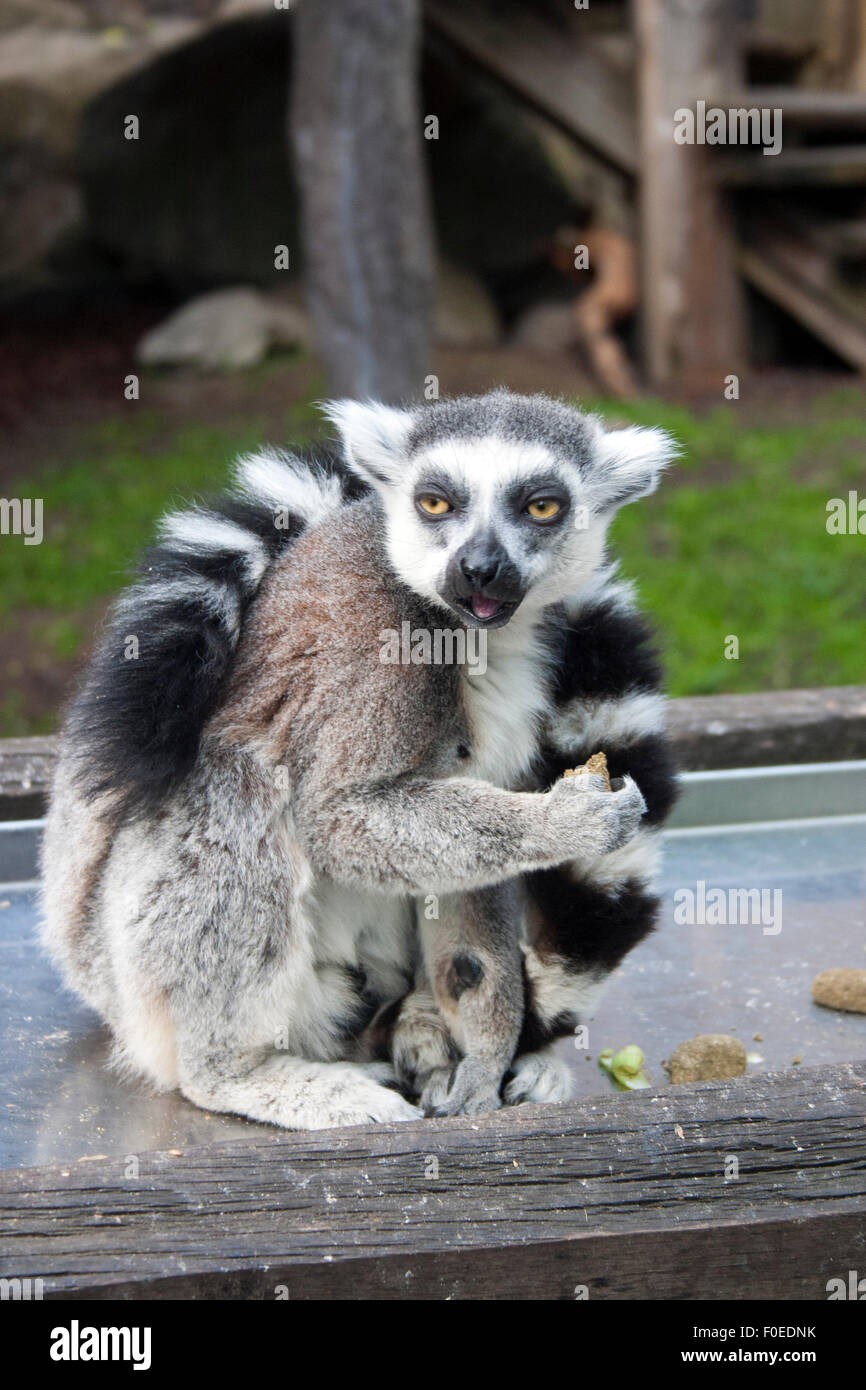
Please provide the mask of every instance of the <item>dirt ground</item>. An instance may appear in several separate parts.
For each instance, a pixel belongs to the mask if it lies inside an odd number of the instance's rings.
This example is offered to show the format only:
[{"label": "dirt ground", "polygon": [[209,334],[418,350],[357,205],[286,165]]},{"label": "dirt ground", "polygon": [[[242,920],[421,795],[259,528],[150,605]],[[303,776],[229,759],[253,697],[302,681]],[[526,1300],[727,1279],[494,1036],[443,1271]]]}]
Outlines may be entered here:
[{"label": "dirt ground", "polygon": [[[80,440],[81,426],[129,416],[122,394],[124,377],[134,369],[134,345],[144,332],[165,316],[163,305],[91,312],[52,325],[36,322],[0,328],[0,485],[25,477],[36,466],[61,464]],[[186,371],[148,377],[147,408],[163,416],[167,433],[181,424],[206,422],[214,425],[249,414],[273,424],[272,442],[279,443],[286,408],[322,385],[316,362],[286,354],[265,374],[199,375]],[[484,390],[502,384],[516,391],[598,397],[597,384],[577,359],[536,355],[519,348],[505,346],[493,349],[441,349],[434,363],[443,395]],[[850,372],[794,369],[766,369],[743,376],[738,410],[744,423],[767,416],[791,423],[807,413],[813,398],[839,386],[862,387],[866,407],[866,383]],[[716,391],[687,396],[676,389],[663,393],[665,399],[687,403],[697,410],[718,407],[723,401],[721,387]]]}]

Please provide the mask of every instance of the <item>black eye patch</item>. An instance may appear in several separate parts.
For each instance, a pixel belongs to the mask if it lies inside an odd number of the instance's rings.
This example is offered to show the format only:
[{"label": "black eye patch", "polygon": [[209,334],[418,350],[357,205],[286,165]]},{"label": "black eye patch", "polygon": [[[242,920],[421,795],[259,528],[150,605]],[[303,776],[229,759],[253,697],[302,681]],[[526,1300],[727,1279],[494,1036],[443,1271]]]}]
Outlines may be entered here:
[{"label": "black eye patch", "polygon": [[465,509],[469,503],[470,496],[467,490],[459,485],[445,473],[431,471],[420,477],[414,484],[413,492],[416,499],[426,495],[443,497],[456,509]]},{"label": "black eye patch", "polygon": [[571,498],[560,477],[553,475],[537,475],[529,479],[522,480],[506,489],[504,499],[508,508],[519,516],[524,514],[530,502],[537,499],[551,499],[559,503],[560,509],[557,515],[557,519],[564,517],[571,504]]}]

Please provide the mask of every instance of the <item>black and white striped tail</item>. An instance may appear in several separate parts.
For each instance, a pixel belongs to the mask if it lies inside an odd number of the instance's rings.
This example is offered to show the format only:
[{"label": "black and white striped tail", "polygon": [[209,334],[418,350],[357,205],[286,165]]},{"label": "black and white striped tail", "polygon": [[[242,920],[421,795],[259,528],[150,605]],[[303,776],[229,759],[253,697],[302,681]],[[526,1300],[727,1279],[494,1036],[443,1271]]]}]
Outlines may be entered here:
[{"label": "black and white striped tail", "polygon": [[268,568],[301,533],[365,489],[338,458],[324,454],[310,459],[268,450],[239,460],[232,490],[212,503],[167,515],[160,524],[158,541],[143,557],[135,582],[121,595],[111,611],[68,719],[69,745],[75,749],[79,783],[89,797],[105,796],[123,818],[152,813],[181,782],[195,763],[203,727],[218,702],[239,637],[245,613]]},{"label": "black and white striped tail", "polygon": [[527,1011],[519,1052],[536,1051],[591,1016],[605,980],[623,957],[653,929],[658,903],[655,891],[662,825],[676,798],[675,769],[664,731],[664,701],[659,692],[662,674],[647,622],[635,608],[628,585],[608,580],[596,595],[569,613],[560,633],[553,675],[554,713],[543,753],[541,784],[549,788],[566,769],[584,764],[593,753],[604,750],[612,779],[629,774],[640,787],[648,808],[641,830],[629,843],[593,863],[540,871],[528,876],[530,943],[525,959]]}]

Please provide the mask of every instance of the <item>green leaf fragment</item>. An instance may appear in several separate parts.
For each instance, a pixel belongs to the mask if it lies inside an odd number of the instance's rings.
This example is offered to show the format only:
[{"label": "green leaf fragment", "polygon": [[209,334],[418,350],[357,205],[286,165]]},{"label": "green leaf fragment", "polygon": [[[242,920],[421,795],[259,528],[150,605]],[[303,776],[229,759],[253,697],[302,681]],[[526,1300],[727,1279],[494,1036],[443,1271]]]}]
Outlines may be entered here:
[{"label": "green leaf fragment", "polygon": [[641,1048],[636,1045],[627,1045],[614,1054],[613,1049],[606,1049],[599,1054],[599,1064],[611,1077],[617,1089],[624,1090],[647,1088],[651,1083],[644,1070],[645,1056]]}]

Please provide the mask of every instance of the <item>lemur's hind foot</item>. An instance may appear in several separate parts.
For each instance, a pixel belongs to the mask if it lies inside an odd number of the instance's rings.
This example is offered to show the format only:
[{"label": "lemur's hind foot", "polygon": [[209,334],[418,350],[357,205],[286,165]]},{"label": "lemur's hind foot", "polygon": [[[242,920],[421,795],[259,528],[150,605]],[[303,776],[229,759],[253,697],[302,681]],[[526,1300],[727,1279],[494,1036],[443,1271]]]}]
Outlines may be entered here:
[{"label": "lemur's hind foot", "polygon": [[477,1058],[469,1056],[463,1059],[458,1065],[446,1093],[438,1101],[433,1092],[429,1090],[426,1099],[422,1096],[422,1105],[426,1114],[439,1117],[463,1114],[472,1115],[490,1112],[499,1109],[502,1104],[500,1093],[501,1071],[499,1067],[492,1068]]},{"label": "lemur's hind foot", "polygon": [[393,1069],[385,1063],[361,1064],[311,1061],[284,1055],[274,1055],[244,1075],[227,1075],[209,1071],[183,1075],[181,1089],[185,1096],[204,1109],[236,1114],[289,1129],[312,1130],[373,1123],[406,1121],[421,1118],[421,1111],[386,1083],[394,1081]]}]

